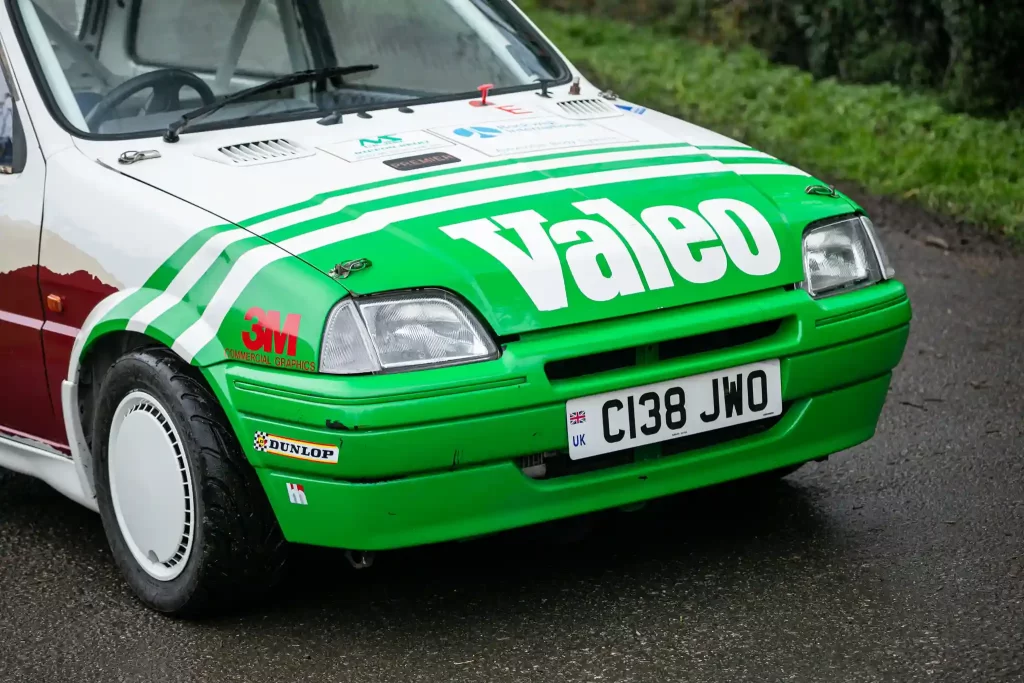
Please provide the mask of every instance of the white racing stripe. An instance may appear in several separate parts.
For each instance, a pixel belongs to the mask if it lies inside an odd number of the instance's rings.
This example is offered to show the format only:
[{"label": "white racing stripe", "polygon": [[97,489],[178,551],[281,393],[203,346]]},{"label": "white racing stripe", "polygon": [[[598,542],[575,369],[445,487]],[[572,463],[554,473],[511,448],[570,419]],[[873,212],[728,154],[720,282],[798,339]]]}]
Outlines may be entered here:
[{"label": "white racing stripe", "polygon": [[368,212],[352,220],[323,228],[282,241],[279,246],[270,245],[256,248],[246,253],[239,259],[217,291],[199,320],[187,329],[176,341],[172,349],[189,363],[215,337],[224,319],[245,288],[262,269],[279,260],[318,249],[328,245],[380,230],[393,223],[484,204],[565,190],[655,178],[728,172],[749,175],[765,174],[808,175],[798,169],[787,166],[770,164],[726,165],[718,161],[701,161],[608,171],[541,180],[469,192]]},{"label": "white racing stripe", "polygon": [[731,164],[726,167],[731,171],[740,175],[784,175],[809,176],[809,174],[797,168],[782,164]]},{"label": "white racing stripe", "polygon": [[227,247],[241,240],[253,236],[251,232],[244,229],[231,229],[216,235],[207,241],[176,275],[165,291],[137,312],[128,322],[127,330],[144,333],[157,318],[178,303],[199,280],[213,265]]},{"label": "white racing stripe", "polygon": [[712,150],[703,150],[704,153],[715,158],[753,158],[774,159],[776,158],[766,153],[750,149],[714,149]]},{"label": "white racing stripe", "polygon": [[442,188],[457,184],[480,181],[537,171],[545,171],[606,163],[653,159],[680,156],[702,155],[706,153],[685,143],[676,147],[612,152],[581,155],[530,162],[523,162],[420,179],[414,179],[395,185],[387,185],[331,198],[318,205],[280,216],[247,228],[258,235],[264,235],[275,230],[336,213],[352,205],[420,191]]},{"label": "white racing stripe", "polygon": [[126,329],[143,333],[159,317],[174,307],[216,262],[227,247],[254,234],[262,236],[276,230],[339,212],[352,205],[420,191],[441,188],[455,184],[485,180],[535,171],[544,171],[597,164],[704,154],[698,149],[684,143],[674,147],[642,150],[618,151],[558,158],[532,162],[524,162],[404,182],[351,193],[332,198],[316,206],[282,215],[243,229],[228,230],[213,237],[193,256],[161,294],[135,314]]}]

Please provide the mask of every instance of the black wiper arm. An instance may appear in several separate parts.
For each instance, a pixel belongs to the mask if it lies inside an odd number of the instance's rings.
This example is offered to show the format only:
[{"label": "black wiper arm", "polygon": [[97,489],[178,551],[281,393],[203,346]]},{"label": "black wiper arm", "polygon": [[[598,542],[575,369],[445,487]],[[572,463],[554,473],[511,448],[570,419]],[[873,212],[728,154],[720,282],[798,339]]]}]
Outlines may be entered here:
[{"label": "black wiper arm", "polygon": [[195,120],[212,113],[229,104],[243,100],[256,95],[291,86],[316,81],[324,81],[340,77],[377,70],[380,66],[373,64],[362,64],[364,65],[339,66],[295,72],[228,95],[218,101],[195,109],[186,113],[179,119],[169,125],[163,137],[166,142],[173,143],[179,140],[180,133]]}]

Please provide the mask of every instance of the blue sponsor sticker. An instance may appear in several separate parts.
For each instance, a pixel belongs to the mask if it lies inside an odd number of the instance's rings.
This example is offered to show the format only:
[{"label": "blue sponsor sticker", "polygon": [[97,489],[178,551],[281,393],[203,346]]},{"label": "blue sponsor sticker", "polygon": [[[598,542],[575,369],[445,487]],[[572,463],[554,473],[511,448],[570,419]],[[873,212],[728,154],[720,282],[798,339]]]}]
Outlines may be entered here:
[{"label": "blue sponsor sticker", "polygon": [[497,128],[482,126],[474,126],[472,127],[458,128],[454,130],[455,134],[461,137],[465,137],[469,138],[478,137],[484,139],[490,139],[500,135],[504,132]]}]

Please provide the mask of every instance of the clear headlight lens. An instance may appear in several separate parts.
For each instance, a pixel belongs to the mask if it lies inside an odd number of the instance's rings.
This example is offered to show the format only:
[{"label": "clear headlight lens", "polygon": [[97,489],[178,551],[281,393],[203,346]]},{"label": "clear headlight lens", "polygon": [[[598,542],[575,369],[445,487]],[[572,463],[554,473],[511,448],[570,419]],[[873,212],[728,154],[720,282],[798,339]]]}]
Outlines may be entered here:
[{"label": "clear headlight lens", "polygon": [[806,278],[804,286],[812,297],[818,298],[873,284],[893,276],[893,272],[869,219],[865,217],[854,217],[813,229],[804,235],[803,244],[804,269]]},{"label": "clear headlight lens", "polygon": [[860,219],[866,230],[869,238],[872,242],[880,264],[883,275],[883,279],[892,279],[895,275],[895,271],[890,262],[887,254],[879,237],[872,221],[866,216],[861,216]]},{"label": "clear headlight lens", "polygon": [[320,371],[331,374],[354,374],[405,370],[478,361],[497,357],[498,349],[476,317],[456,298],[441,290],[426,290],[357,299],[347,299],[336,306],[329,316],[322,345]]}]

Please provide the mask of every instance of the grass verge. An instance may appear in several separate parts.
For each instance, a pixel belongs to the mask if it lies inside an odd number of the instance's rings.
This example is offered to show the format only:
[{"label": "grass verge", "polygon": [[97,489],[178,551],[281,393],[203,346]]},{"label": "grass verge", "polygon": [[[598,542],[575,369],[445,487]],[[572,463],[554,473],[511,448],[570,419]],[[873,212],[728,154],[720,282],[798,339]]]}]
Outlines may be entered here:
[{"label": "grass verge", "polygon": [[629,25],[597,17],[538,9],[532,0],[520,3],[552,40],[595,81],[629,99],[681,117],[764,150],[826,179],[854,180],[871,193],[909,198],[940,214],[974,223],[1024,244],[1024,125],[1019,121],[998,121],[948,113],[933,96],[906,93],[896,86],[843,84],[831,79],[817,81],[798,69],[773,64],[750,46],[726,51],[718,47],[662,35],[650,28]]}]

